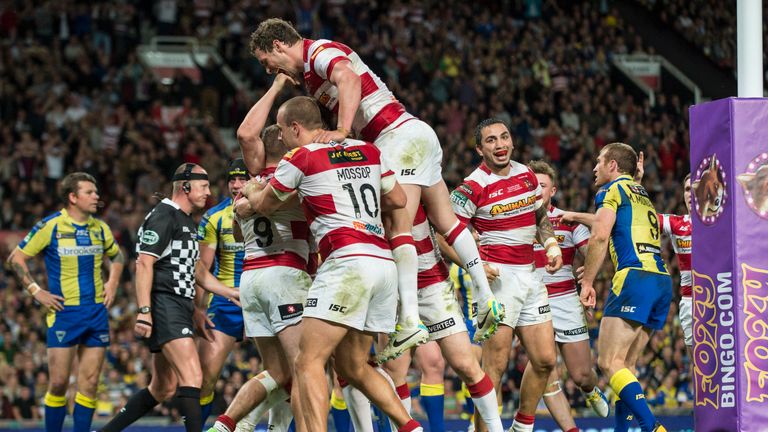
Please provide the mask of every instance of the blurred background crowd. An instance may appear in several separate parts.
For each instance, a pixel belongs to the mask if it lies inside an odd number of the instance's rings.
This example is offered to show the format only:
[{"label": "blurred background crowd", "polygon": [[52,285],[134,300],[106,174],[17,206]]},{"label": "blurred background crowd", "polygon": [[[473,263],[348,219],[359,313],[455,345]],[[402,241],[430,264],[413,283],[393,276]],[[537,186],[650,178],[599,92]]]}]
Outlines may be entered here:
[{"label": "blurred background crowd", "polygon": [[[688,104],[676,94],[657,93],[654,107],[644,97],[614,80],[609,60],[616,54],[653,52],[607,1],[562,1],[522,0],[464,2],[451,0],[421,2],[342,0],[278,2],[221,0],[28,1],[0,1],[0,233],[0,258],[4,259],[36,221],[61,207],[55,185],[67,172],[84,171],[96,176],[103,205],[99,216],[109,224],[129,260],[111,316],[113,337],[104,368],[97,415],[110,417],[133,391],[148,383],[148,350],[134,339],[132,332],[135,305],[133,283],[136,232],[147,211],[154,205],[153,192],[166,190],[171,172],[182,162],[201,163],[212,176],[212,204],[227,196],[224,166],[239,150],[228,145],[241,119],[270,83],[270,78],[248,51],[248,37],[258,22],[273,15],[291,20],[306,37],[336,39],[354,48],[411,112],[434,127],[443,145],[445,181],[453,187],[479,163],[473,135],[475,125],[487,116],[505,119],[514,135],[516,161],[548,160],[559,170],[557,206],[583,212],[593,209],[593,168],[597,151],[608,142],[622,141],[645,153],[645,183],[659,212],[684,213],[681,182],[689,168]],[[0,419],[38,419],[47,383],[44,312],[25,295],[7,270],[0,278]],[[691,408],[692,387],[675,298],[664,330],[656,333],[640,363],[639,378],[659,408]],[[214,65],[204,65],[200,85],[181,75],[169,82],[159,83],[137,58],[136,46],[155,35],[190,36],[218,49],[225,62],[246,85],[241,91],[230,85]],[[696,43],[719,64],[733,67],[734,48],[722,32],[728,29],[722,22],[736,18],[715,12],[718,2],[711,0],[688,1],[643,1],[667,17],[667,22]],[[253,344],[246,342],[234,351],[218,384],[214,413],[220,412],[247,379],[260,371],[260,362]],[[526,358],[523,350],[516,350],[504,385],[505,413],[512,413]],[[446,375],[446,411],[457,414],[462,409],[459,382],[450,370]],[[583,398],[561,367],[564,388],[574,408],[584,407]],[[606,296],[612,268],[607,263],[595,287]],[[32,261],[35,280],[46,281],[42,260]],[[677,282],[679,275],[668,243],[664,253]],[[600,312],[590,322],[592,336],[596,336]],[[173,118],[164,117],[164,107],[176,107]],[[172,413],[171,405],[158,408],[157,415]]]}]

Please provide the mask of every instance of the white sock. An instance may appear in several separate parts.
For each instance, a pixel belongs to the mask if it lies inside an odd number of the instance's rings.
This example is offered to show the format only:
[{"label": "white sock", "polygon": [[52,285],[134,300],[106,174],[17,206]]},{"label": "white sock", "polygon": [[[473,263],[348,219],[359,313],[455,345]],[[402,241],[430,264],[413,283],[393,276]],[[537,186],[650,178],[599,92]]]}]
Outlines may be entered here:
[{"label": "white sock", "polygon": [[260,418],[268,411],[279,402],[284,401],[290,396],[287,393],[282,387],[278,387],[277,389],[267,394],[267,397],[258,405],[245,417],[239,421],[236,428],[236,432],[253,432]]},{"label": "white sock", "polygon": [[398,322],[402,327],[411,328],[417,326],[419,321],[418,308],[417,286],[418,266],[418,256],[411,234],[401,234],[394,237],[390,240],[390,244],[396,244],[392,251],[393,257],[397,268],[398,276],[399,311]]},{"label": "white sock", "polygon": [[272,432],[288,432],[293,416],[290,403],[285,400],[283,400],[276,403],[269,411],[268,431]]},{"label": "white sock", "polygon": [[520,423],[516,421],[512,421],[514,422],[509,430],[511,432],[532,432],[533,430],[533,424],[528,425]]},{"label": "white sock", "polygon": [[370,402],[364,394],[349,384],[341,389],[353,424],[355,432],[374,432],[373,425],[373,420],[371,412],[371,406]]},{"label": "white sock", "polygon": [[470,275],[473,283],[473,287],[478,290],[472,292],[479,304],[484,304],[492,297],[492,292],[488,283],[476,243],[471,233],[465,227],[460,234],[455,239],[452,245],[461,260],[462,267],[466,268]]},{"label": "white sock", "polygon": [[490,432],[503,432],[503,427],[500,418],[497,396],[492,383],[487,374],[481,380],[474,384],[467,386],[474,404],[475,408]]}]

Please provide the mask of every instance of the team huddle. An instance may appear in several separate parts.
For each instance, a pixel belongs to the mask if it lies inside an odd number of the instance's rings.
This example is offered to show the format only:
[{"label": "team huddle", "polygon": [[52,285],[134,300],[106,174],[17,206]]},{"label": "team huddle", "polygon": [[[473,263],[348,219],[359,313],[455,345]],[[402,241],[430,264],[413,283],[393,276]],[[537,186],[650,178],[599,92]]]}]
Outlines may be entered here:
[{"label": "team huddle", "polygon": [[[421,424],[411,417],[407,376],[412,354],[421,359],[423,394],[429,365],[438,364],[436,384],[426,384],[427,392],[442,393],[442,369],[448,364],[465,385],[476,412],[472,430],[503,432],[500,410],[502,376],[507,369],[515,334],[528,355],[517,411],[510,431],[532,431],[537,404],[542,397],[563,432],[578,431],[555,369],[559,350],[571,377],[597,416],[609,417],[612,405],[601,391],[590,348],[587,320],[597,302],[594,283],[608,249],[616,271],[603,313],[597,345],[597,364],[615,396],[616,431],[626,431],[635,418],[643,431],[666,431],[650,411],[634,369],[653,331],[664,327],[672,296],[672,282],[661,254],[660,234],[690,240],[690,217],[658,214],[642,185],[642,159],[627,144],[611,143],[600,149],[594,170],[598,189],[595,214],[573,213],[552,206],[558,175],[545,161],[522,163],[510,159],[515,145],[506,123],[488,118],[475,127],[476,150],[483,162],[452,192],[443,181],[441,144],[431,126],[411,115],[352,49],[336,41],[303,39],[289,23],[269,18],[251,36],[251,52],[276,80],[244,118],[237,134],[243,157],[230,162],[227,172],[230,197],[208,210],[197,225],[190,214],[204,208],[210,193],[208,174],[200,164],[182,164],[173,174],[173,193],[149,212],[138,233],[136,272],[137,317],[134,331],[153,351],[151,379],[101,431],[121,431],[161,403],[175,396],[187,431],[200,432],[211,412],[215,384],[231,350],[246,337],[254,339],[265,369],[246,383],[208,431],[251,431],[267,412],[270,431],[326,431],[330,411],[344,401],[355,431],[373,431],[372,404],[388,418],[393,431],[422,431]],[[9,258],[22,284],[37,301],[48,308],[48,350],[51,378],[45,401],[46,431],[61,431],[66,414],[66,391],[75,354],[79,356],[73,430],[90,431],[99,375],[109,337],[107,315],[124,261],[107,225],[95,218],[98,198],[95,178],[76,172],[66,177],[61,188],[66,208],[38,223]],[[690,242],[676,242],[683,297],[680,314],[687,346],[691,346]],[[49,279],[46,291],[31,278],[25,260],[44,252]],[[308,94],[275,105],[283,89],[303,82]],[[325,127],[323,109],[337,118],[335,130]],[[104,254],[110,261],[109,279],[103,283],[101,269]],[[582,256],[585,268],[576,281],[575,256]],[[686,204],[690,206],[690,186],[686,178]],[[276,125],[266,125],[276,107]],[[329,389],[329,375],[339,388]]]}]

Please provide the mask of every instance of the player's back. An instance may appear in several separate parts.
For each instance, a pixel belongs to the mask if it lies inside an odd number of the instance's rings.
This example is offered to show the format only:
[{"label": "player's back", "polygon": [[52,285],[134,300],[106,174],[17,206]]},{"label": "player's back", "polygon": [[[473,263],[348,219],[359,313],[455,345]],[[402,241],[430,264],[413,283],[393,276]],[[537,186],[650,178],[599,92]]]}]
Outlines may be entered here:
[{"label": "player's back", "polygon": [[[303,210],[298,203],[291,203],[284,206],[268,216],[257,214],[252,215],[246,218],[235,217],[243,235],[245,254],[244,270],[270,267],[275,265],[292,267],[306,271],[309,252],[308,240],[309,236],[309,228]],[[262,171],[257,177],[264,181],[268,181],[274,176],[275,167],[270,167]]]},{"label": "player's back", "polygon": [[394,181],[393,173],[382,165],[380,152],[374,145],[361,141],[347,139],[344,143],[310,144],[291,151],[282,160],[271,183],[279,192],[298,191],[310,229],[319,246],[320,253],[324,260],[355,255],[364,255],[392,259],[390,248],[385,236],[381,216],[381,200],[382,180]]},{"label": "player's back", "polygon": [[612,209],[616,214],[616,220],[611,233],[610,244],[611,257],[617,271],[627,268],[632,268],[657,273],[668,274],[661,255],[659,222],[656,211],[645,188],[631,179],[630,175],[623,175],[601,187],[596,196],[596,203],[597,209],[604,207]]}]

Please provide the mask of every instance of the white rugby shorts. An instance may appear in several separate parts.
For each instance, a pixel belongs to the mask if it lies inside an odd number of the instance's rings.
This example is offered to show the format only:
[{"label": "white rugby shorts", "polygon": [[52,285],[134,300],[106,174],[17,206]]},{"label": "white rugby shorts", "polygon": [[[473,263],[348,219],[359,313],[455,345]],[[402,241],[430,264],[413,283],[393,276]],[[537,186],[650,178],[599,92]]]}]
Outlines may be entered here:
[{"label": "white rugby shorts", "polygon": [[505,316],[501,324],[514,328],[521,326],[535,325],[550,321],[552,317],[546,288],[540,275],[536,274],[532,265],[509,265],[497,263],[487,263],[492,267],[498,269],[499,275],[490,285],[495,298],[505,307]]},{"label": "white rugby shorts", "polygon": [[[429,125],[417,118],[413,118],[402,123],[398,126],[383,133],[377,138],[374,144],[380,149],[383,158],[388,168],[393,170],[399,183],[404,184],[413,184],[423,186],[433,186],[442,180],[442,149],[436,133]],[[396,124],[402,120],[398,119],[392,124]]]},{"label": "white rugby shorts", "polygon": [[578,295],[576,291],[549,298],[549,302],[551,309],[553,325],[555,332],[555,340],[559,343],[570,343],[577,342],[589,339],[586,316]]},{"label": "white rugby shorts", "polygon": [[304,271],[292,267],[282,266],[275,266],[244,271],[241,276],[240,285],[240,300],[243,312],[245,331],[247,337],[273,337],[287,327],[297,324],[301,321],[303,308],[311,282],[309,275]]},{"label": "white rugby shorts", "polygon": [[442,282],[436,283],[418,290],[418,305],[420,318],[427,328],[429,332],[429,339],[435,341],[457,333],[467,332],[467,328],[451,281],[449,279]]}]

